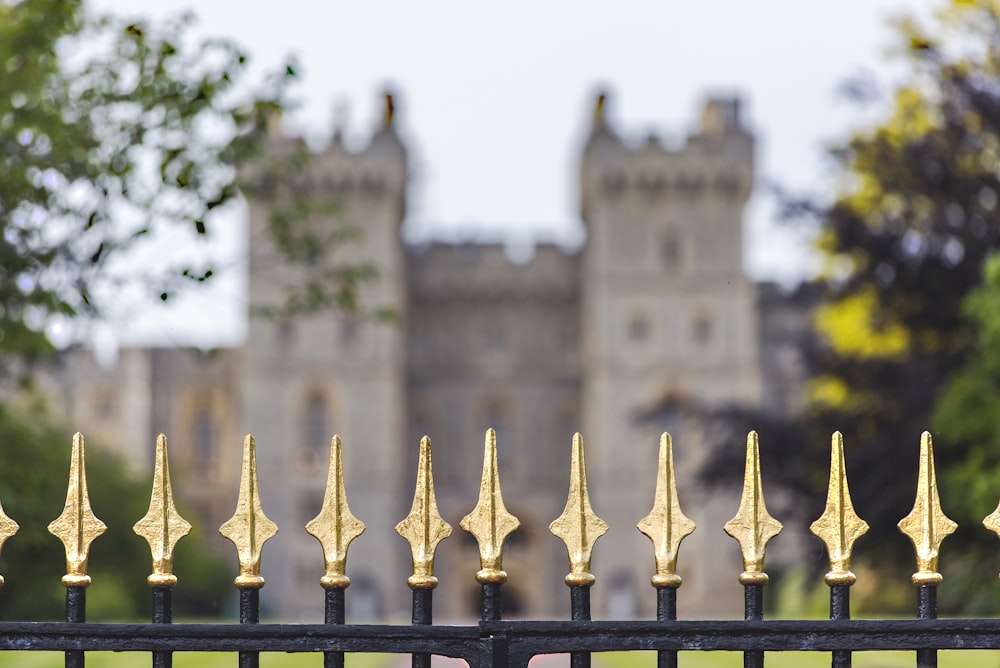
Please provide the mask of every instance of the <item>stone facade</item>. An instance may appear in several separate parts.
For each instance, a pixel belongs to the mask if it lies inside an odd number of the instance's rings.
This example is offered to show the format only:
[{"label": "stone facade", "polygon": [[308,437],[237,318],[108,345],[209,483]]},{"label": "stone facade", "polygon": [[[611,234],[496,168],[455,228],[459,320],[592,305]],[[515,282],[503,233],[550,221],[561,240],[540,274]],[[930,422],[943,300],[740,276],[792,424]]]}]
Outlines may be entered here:
[{"label": "stone facade", "polygon": [[[394,324],[327,313],[291,320],[252,318],[243,347],[206,353],[177,349],[125,349],[115,369],[103,370],[82,350],[68,355],[64,366],[67,409],[73,425],[148,470],[155,433],[168,433],[179,505],[213,532],[232,512],[236,496],[242,433],[255,433],[264,510],[282,530],[264,549],[264,613],[283,619],[321,619],[322,556],[317,542],[300,528],[321,508],[330,435],[343,437],[347,491],[353,511],[369,528],[350,548],[349,616],[359,619],[407,615],[409,550],[392,528],[409,510],[420,435],[433,437],[435,470],[440,511],[456,532],[438,548],[436,612],[444,620],[474,615],[478,598],[476,543],[457,523],[476,503],[485,428],[497,428],[504,499],[522,524],[506,551],[505,610],[514,615],[548,616],[568,613],[565,548],[546,528],[565,504],[572,434],[585,434],[593,507],[612,527],[595,549],[594,617],[652,616],[652,546],[633,527],[652,505],[658,433],[668,428],[674,434],[682,507],[700,525],[681,550],[681,615],[738,615],[742,598],[738,548],[720,529],[736,510],[736,498],[695,488],[692,474],[703,462],[699,420],[669,406],[767,406],[782,411],[795,409],[796,360],[788,340],[770,348],[761,331],[789,332],[805,323],[801,308],[787,306],[773,288],[749,282],[742,268],[742,213],[753,186],[753,139],[740,122],[738,100],[708,101],[700,129],[680,149],[666,149],[655,137],[638,146],[622,140],[609,126],[600,101],[580,162],[581,217],[587,239],[581,250],[538,244],[530,260],[513,263],[501,244],[404,244],[400,229],[406,212],[407,155],[390,122],[383,123],[363,150],[348,151],[337,137],[311,166],[310,181],[341,203],[337,222],[358,226],[364,235],[349,253],[378,267],[380,279],[362,289],[363,301],[395,310]],[[301,274],[278,259],[267,234],[267,202],[250,201],[249,294],[252,309],[274,305]],[[290,140],[275,138],[274,150],[287,150]]]}]

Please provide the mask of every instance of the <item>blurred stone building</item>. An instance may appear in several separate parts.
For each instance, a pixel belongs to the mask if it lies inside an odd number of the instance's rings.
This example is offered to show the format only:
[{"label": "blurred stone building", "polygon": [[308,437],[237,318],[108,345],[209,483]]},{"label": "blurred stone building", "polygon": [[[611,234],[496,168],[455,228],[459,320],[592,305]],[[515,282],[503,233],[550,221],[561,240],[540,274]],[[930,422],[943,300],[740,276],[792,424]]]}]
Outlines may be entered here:
[{"label": "blurred stone building", "polygon": [[[362,288],[363,301],[394,309],[395,324],[330,313],[292,319],[251,318],[247,341],[239,348],[210,351],[144,348],[123,349],[115,369],[101,369],[84,350],[67,355],[64,369],[69,421],[95,441],[111,444],[139,468],[149,470],[155,435],[162,430],[170,440],[174,484],[181,509],[212,533],[235,509],[243,433],[256,435],[262,505],[281,532],[263,549],[264,614],[283,619],[322,619],[321,547],[301,528],[320,511],[331,435],[343,437],[347,492],[352,510],[369,528],[350,548],[348,616],[357,619],[407,615],[409,549],[393,528],[409,511],[420,435],[432,436],[439,509],[456,531],[438,549],[436,611],[441,620],[476,615],[478,554],[475,540],[457,527],[476,502],[486,427],[498,432],[501,482],[507,507],[522,521],[505,554],[504,612],[524,617],[568,614],[566,550],[546,529],[566,503],[571,436],[584,434],[593,507],[612,527],[594,548],[594,617],[651,617],[655,610],[652,546],[634,527],[652,506],[659,433],[668,429],[674,436],[682,508],[700,527],[681,547],[679,609],[683,616],[740,615],[739,550],[720,528],[736,512],[736,497],[697,488],[693,477],[704,456],[700,423],[686,407],[759,406],[778,412],[796,411],[798,376],[792,335],[806,321],[802,308],[790,307],[774,287],[749,282],[742,267],[742,212],[753,187],[754,139],[741,122],[738,99],[712,99],[705,105],[700,128],[678,148],[666,148],[655,136],[636,145],[621,138],[605,117],[601,98],[580,156],[580,209],[586,240],[581,250],[539,244],[530,259],[512,262],[501,243],[406,245],[400,232],[407,205],[407,152],[388,117],[362,150],[348,151],[337,136],[314,160],[308,178],[341,204],[336,224],[354,224],[364,237],[347,251],[378,266],[380,279]],[[267,236],[268,202],[250,201],[249,297],[252,309],[278,304],[298,270],[281,262]],[[286,150],[293,139],[274,137],[274,150]]]}]

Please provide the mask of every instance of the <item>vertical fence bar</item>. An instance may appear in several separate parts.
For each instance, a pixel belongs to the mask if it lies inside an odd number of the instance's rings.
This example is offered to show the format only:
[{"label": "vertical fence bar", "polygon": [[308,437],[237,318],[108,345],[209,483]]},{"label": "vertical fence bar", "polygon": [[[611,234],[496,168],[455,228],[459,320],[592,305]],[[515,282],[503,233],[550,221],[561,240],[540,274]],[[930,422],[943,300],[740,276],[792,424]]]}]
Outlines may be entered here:
[{"label": "vertical fence bar", "polygon": [[[172,589],[168,587],[154,587],[152,590],[152,623],[157,624],[168,624],[172,623]],[[172,668],[172,652],[168,651],[156,651],[152,653],[152,662],[153,668]]]},{"label": "vertical fence bar", "polygon": [[[414,588],[412,591],[412,611],[411,622],[415,625],[428,625],[432,624],[433,616],[433,588]],[[411,664],[412,668],[430,668],[431,662],[431,655],[424,653],[414,653],[411,657]]]},{"label": "vertical fence bar", "polygon": [[[68,586],[66,589],[66,621],[70,623],[84,623],[86,620],[86,587],[82,586]],[[67,651],[65,654],[65,668],[84,668],[85,664],[85,652],[81,651]]]},{"label": "vertical fence bar", "polygon": [[[595,542],[608,531],[608,525],[594,513],[590,501],[586,475],[583,440],[579,433],[575,433],[572,440],[569,488],[566,505],[562,514],[550,524],[549,529],[552,534],[562,539],[567,548],[570,571],[563,580],[571,589],[571,621],[591,621],[590,590],[597,578],[590,572],[592,550]],[[571,668],[591,668],[591,652],[571,652]]]},{"label": "vertical fence bar", "polygon": [[[328,472],[323,503],[320,513],[305,526],[305,530],[319,541],[324,553],[325,574],[319,580],[325,592],[325,623],[330,624],[345,624],[345,592],[350,583],[350,579],[346,574],[346,561],[350,544],[365,531],[365,525],[352,514],[348,505],[343,473],[342,442],[337,434],[331,438]],[[344,652],[328,651],[324,653],[324,667],[329,668],[344,668]]]},{"label": "vertical fence bar", "polygon": [[[830,620],[846,620],[850,619],[850,584],[835,584],[830,586]],[[832,668],[851,668],[852,662],[852,654],[850,650],[836,650],[832,652],[831,664]]]},{"label": "vertical fence bar", "polygon": [[[86,589],[92,581],[87,572],[88,555],[90,544],[107,530],[106,525],[94,515],[90,505],[86,479],[84,437],[77,432],[73,438],[66,500],[62,514],[48,525],[48,531],[61,540],[65,548],[67,572],[60,580],[66,588],[66,621],[72,623],[85,623]],[[64,664],[69,668],[83,668],[85,661],[84,651],[66,651]]]},{"label": "vertical fence bar", "polygon": [[[923,585],[918,587],[918,619],[923,619],[932,620],[937,618],[937,612],[936,585]],[[937,668],[938,662],[938,654],[936,649],[921,649],[916,652],[917,668]]]},{"label": "vertical fence bar", "polygon": [[[340,625],[345,624],[346,614],[345,605],[346,587],[331,587],[325,589],[325,623]],[[344,668],[344,653],[337,651],[326,651],[324,655],[324,668]]]},{"label": "vertical fence bar", "polygon": [[[763,619],[763,584],[744,584],[745,606],[745,613],[744,618],[748,621],[758,621]],[[744,668],[763,668],[764,662],[764,651],[748,651],[744,653]]]},{"label": "vertical fence bar", "polygon": [[[436,548],[439,542],[451,534],[453,528],[441,518],[436,502],[433,478],[431,440],[425,435],[420,440],[416,483],[411,511],[396,527],[396,532],[410,543],[413,569],[407,583],[412,592],[412,613],[411,620],[414,625],[430,625],[433,621],[433,591],[439,582],[433,573]],[[430,668],[431,655],[426,653],[413,653],[411,657],[412,668]]]},{"label": "vertical fence bar", "polygon": [[[590,594],[590,585],[574,585],[570,587],[571,597],[571,619],[574,621],[590,621],[591,617]],[[591,664],[591,656],[590,652],[571,652],[571,668],[590,668]]]},{"label": "vertical fence bar", "polygon": [[482,582],[481,609],[481,617],[482,621],[500,621],[502,617],[501,594],[502,583],[498,582]]},{"label": "vertical fence bar", "polygon": [[[259,588],[245,587],[239,590],[240,594],[240,624],[259,624]],[[239,651],[239,668],[259,668],[259,653],[252,651]]]},{"label": "vertical fence bar", "polygon": [[[683,514],[678,500],[672,450],[672,437],[665,431],[660,438],[656,488],[653,508],[650,513],[637,524],[637,529],[651,540],[654,546],[656,573],[650,580],[657,593],[657,622],[667,622],[676,620],[677,589],[682,585],[682,579],[676,572],[678,553],[681,541],[695,530],[696,524]],[[677,668],[677,651],[659,650],[657,656],[658,668]]]},{"label": "vertical fence bar", "polygon": [[[255,451],[255,439],[249,434],[244,437],[239,495],[235,514],[220,527],[219,532],[236,546],[239,563],[239,575],[233,580],[240,593],[240,624],[259,624],[259,612],[260,590],[266,582],[260,574],[262,549],[265,542],[278,532],[278,526],[264,514],[260,500]],[[239,668],[257,668],[259,664],[259,652],[240,651],[239,656]]]},{"label": "vertical fence bar", "polygon": [[[854,542],[868,531],[869,525],[856,514],[851,500],[847,478],[842,434],[838,431],[833,433],[831,441],[831,459],[826,507],[823,515],[810,526],[810,531],[825,543],[829,555],[830,571],[823,577],[830,590],[830,620],[850,619],[849,592],[857,577],[849,570]],[[833,668],[849,668],[853,662],[850,650],[837,650],[832,653],[831,661]]]},{"label": "vertical fence bar", "polygon": [[[944,538],[954,532],[958,525],[944,514],[940,504],[936,480],[932,438],[930,432],[923,432],[921,436],[917,489],[914,506],[910,513],[898,523],[898,529],[911,539],[916,553],[917,571],[910,577],[918,592],[918,608],[917,615],[919,619],[935,619],[937,615],[936,588],[943,578],[937,571],[940,546]],[[916,651],[917,664],[919,668],[937,668],[937,649],[925,649]]]},{"label": "vertical fence bar", "polygon": [[[134,524],[133,531],[149,543],[152,560],[152,572],[146,579],[152,590],[152,620],[154,624],[172,624],[172,589],[178,581],[172,572],[173,550],[178,540],[190,532],[192,526],[179,515],[174,505],[170,480],[166,436],[160,433],[156,442],[153,481],[149,508],[145,516]],[[157,651],[152,654],[153,668],[172,668],[172,653],[168,651]]]},{"label": "vertical fence bar", "polygon": [[507,511],[503,501],[499,478],[496,435],[495,430],[491,428],[486,431],[483,466],[479,496],[476,507],[460,521],[460,527],[475,537],[479,547],[481,568],[476,574],[476,579],[482,586],[482,621],[499,621],[502,615],[501,606],[501,586],[507,579],[507,574],[502,568],[503,548],[508,536],[520,526],[519,520]]},{"label": "vertical fence bar", "polygon": [[[746,448],[745,473],[740,505],[736,515],[724,526],[724,531],[740,543],[744,569],[738,580],[744,587],[746,620],[763,620],[763,587],[769,579],[763,568],[766,546],[769,541],[781,531],[783,525],[768,513],[764,500],[761,478],[758,436],[754,430],[748,433]],[[749,651],[744,653],[744,668],[763,668],[764,651]]]},{"label": "vertical fence bar", "polygon": [[[676,603],[677,597],[677,587],[669,586],[656,587],[657,597],[657,621],[664,622],[674,621],[677,617]],[[677,652],[672,650],[659,650],[657,654],[657,668],[677,668]]]}]

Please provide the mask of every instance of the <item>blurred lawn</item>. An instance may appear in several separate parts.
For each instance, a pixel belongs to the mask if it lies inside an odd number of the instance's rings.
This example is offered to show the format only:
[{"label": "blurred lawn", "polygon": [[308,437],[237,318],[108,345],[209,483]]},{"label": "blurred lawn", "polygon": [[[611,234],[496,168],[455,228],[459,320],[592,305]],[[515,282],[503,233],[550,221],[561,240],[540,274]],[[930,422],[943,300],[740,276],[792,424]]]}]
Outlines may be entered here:
[{"label": "blurred lawn", "polygon": [[[939,653],[939,668],[1000,668],[1000,652],[970,650],[966,651],[943,651]],[[830,665],[830,654],[823,652],[767,652],[765,663],[769,668],[824,668]],[[739,668],[743,666],[742,654],[731,652],[681,652],[678,663],[681,668]],[[64,665],[62,654],[55,652],[0,652],[0,668],[57,668]],[[853,668],[909,668],[915,664],[913,651],[892,652],[856,652],[853,656]],[[656,652],[617,652],[594,654],[594,668],[656,668]],[[150,665],[149,653],[87,652],[87,668],[130,668]],[[237,666],[236,653],[189,653],[179,652],[174,654],[174,668],[214,668],[218,666]],[[299,654],[261,653],[261,668],[319,668],[322,664],[322,654]],[[381,654],[354,654],[347,657],[346,668],[387,668],[409,665],[405,658]],[[461,664],[455,661],[441,662],[450,668]],[[548,662],[550,666],[559,665],[559,660]]]},{"label": "blurred lawn", "polygon": [[[1000,668],[1000,651],[974,650],[961,651],[939,651],[939,668]],[[829,652],[766,652],[765,665],[769,668],[825,668],[830,666],[831,656]],[[681,652],[677,661],[680,668],[743,668],[743,658],[741,653],[731,652]],[[914,651],[893,651],[889,652],[854,652],[852,668],[910,668],[916,664]],[[597,662],[608,668],[656,668],[656,652],[614,652],[595,655]]]},{"label": "blurred lawn", "polygon": [[[0,668],[59,668],[64,666],[64,655],[59,652],[34,652],[13,651],[0,653]],[[103,652],[88,652],[86,656],[86,668],[133,668],[151,665],[150,653],[133,652],[125,653]],[[219,666],[237,666],[237,653],[206,653],[174,652],[173,668],[215,668]],[[322,654],[261,653],[260,668],[321,668],[323,661]],[[393,663],[392,655],[376,654],[351,654],[346,659],[346,668],[389,668]]]}]

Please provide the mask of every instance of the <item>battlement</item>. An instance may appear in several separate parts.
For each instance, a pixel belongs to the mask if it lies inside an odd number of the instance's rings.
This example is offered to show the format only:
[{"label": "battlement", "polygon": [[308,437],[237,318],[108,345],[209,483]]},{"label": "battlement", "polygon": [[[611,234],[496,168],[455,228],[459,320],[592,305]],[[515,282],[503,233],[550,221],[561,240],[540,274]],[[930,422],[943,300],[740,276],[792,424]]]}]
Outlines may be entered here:
[{"label": "battlement", "polygon": [[[288,162],[280,166],[292,170],[281,173],[284,185],[297,196],[324,197],[340,202],[355,202],[405,194],[407,183],[407,152],[397,133],[394,122],[395,106],[392,95],[386,92],[384,113],[365,143],[357,148],[348,147],[344,141],[344,127],[338,124],[329,143],[323,149],[314,152],[310,150],[301,136],[286,134],[280,124],[280,117],[276,116],[269,121],[268,131],[269,153]],[[272,177],[267,170],[258,166],[246,168],[245,173],[249,179]],[[293,157],[297,152],[301,155],[301,160]]]},{"label": "battlement", "polygon": [[530,260],[524,263],[513,263],[503,243],[466,243],[454,244],[437,242],[427,246],[408,249],[407,282],[413,301],[433,301],[437,299],[467,299],[475,301],[486,299],[576,299],[579,293],[580,276],[579,254],[551,244],[537,244]]},{"label": "battlement", "polygon": [[747,199],[752,191],[753,173],[753,138],[742,125],[739,98],[711,98],[705,104],[699,131],[688,136],[685,143],[678,148],[667,147],[656,134],[651,134],[642,142],[633,142],[618,135],[608,122],[604,111],[605,99],[603,95],[598,99],[591,133],[585,145],[581,161],[581,194],[585,209],[595,198],[613,202],[636,194],[648,203],[666,198],[689,201],[701,198],[721,199],[741,203]]}]

